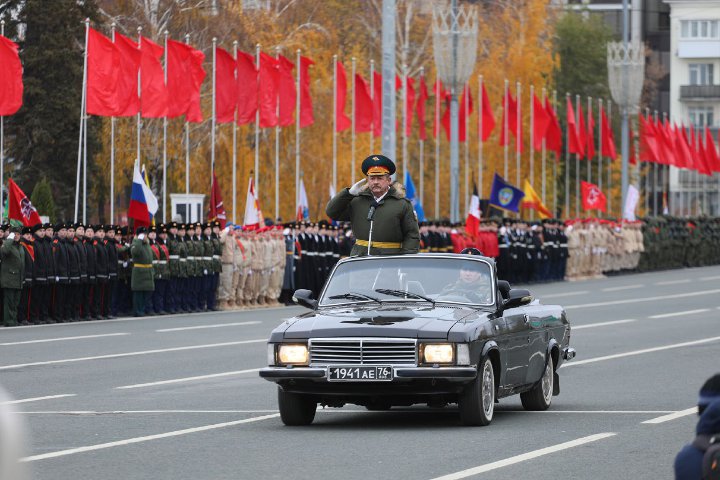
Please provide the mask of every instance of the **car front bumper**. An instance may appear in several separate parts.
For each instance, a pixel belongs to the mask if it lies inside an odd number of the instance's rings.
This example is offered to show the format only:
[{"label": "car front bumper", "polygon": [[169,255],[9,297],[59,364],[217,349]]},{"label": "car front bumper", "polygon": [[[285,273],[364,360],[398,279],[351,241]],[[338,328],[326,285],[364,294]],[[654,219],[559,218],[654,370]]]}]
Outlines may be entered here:
[{"label": "car front bumper", "polygon": [[260,369],[259,376],[269,381],[278,382],[290,380],[309,380],[321,383],[328,383],[337,384],[342,383],[365,384],[384,384],[396,382],[410,381],[414,379],[428,379],[443,380],[464,383],[472,381],[477,375],[477,368],[473,366],[455,366],[451,367],[393,367],[393,380],[377,382],[358,381],[342,382],[329,381],[327,377],[328,367],[268,367]]}]

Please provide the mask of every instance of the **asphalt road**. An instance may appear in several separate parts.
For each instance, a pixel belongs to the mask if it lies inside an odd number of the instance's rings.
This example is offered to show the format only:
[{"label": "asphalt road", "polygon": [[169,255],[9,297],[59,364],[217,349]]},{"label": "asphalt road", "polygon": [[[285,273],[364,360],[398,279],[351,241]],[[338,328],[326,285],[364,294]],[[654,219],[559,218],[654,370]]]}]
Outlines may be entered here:
[{"label": "asphalt road", "polygon": [[693,409],[701,383],[720,369],[720,267],[708,267],[530,287],[541,302],[565,305],[573,325],[572,344],[579,356],[560,370],[561,393],[547,412],[524,412],[517,397],[500,400],[490,427],[462,427],[454,407],[432,410],[425,407],[395,408],[388,412],[369,412],[359,407],[319,410],[313,426],[284,428],[277,412],[275,385],[259,378],[256,370],[266,364],[265,338],[281,319],[302,311],[298,307],[0,329],[0,383],[8,390],[30,436],[23,463],[34,479],[306,479],[380,479],[493,478],[654,479],[671,477],[674,456],[693,436],[697,416]]}]

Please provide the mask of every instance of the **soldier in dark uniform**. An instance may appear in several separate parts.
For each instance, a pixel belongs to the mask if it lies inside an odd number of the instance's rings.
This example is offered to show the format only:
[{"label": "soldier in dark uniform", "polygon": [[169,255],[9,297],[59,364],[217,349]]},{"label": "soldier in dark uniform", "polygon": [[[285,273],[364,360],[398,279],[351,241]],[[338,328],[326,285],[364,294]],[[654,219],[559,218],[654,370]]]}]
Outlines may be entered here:
[{"label": "soldier in dark uniform", "polygon": [[94,296],[96,292],[97,279],[96,274],[96,267],[97,256],[94,244],[94,230],[91,225],[87,225],[84,230],[83,246],[85,251],[87,266],[87,280],[84,289],[83,296],[81,300],[82,320],[89,320],[96,319],[95,312],[93,312],[94,302]]},{"label": "soldier in dark uniform", "polygon": [[31,321],[30,314],[30,305],[32,293],[34,270],[34,253],[33,236],[31,227],[22,227],[22,236],[20,243],[23,248],[24,260],[24,278],[18,310],[18,319],[21,325],[27,325],[37,322]]},{"label": "soldier in dark uniform", "polygon": [[113,295],[114,305],[111,309],[111,315],[115,316],[132,311],[131,273],[132,271],[132,258],[129,243],[131,235],[128,227],[124,226],[116,231],[116,239],[118,243],[118,275],[117,288]]},{"label": "soldier in dark uniform", "polygon": [[52,317],[56,322],[61,323],[68,320],[68,285],[70,280],[69,261],[66,238],[67,234],[67,229],[65,223],[58,223],[54,225],[55,235],[52,239],[51,247],[55,276],[55,280],[51,288],[51,309]]},{"label": "soldier in dark uniform", "polygon": [[34,256],[33,269],[33,281],[32,296],[30,300],[30,316],[32,323],[43,324],[51,321],[48,314],[48,306],[50,302],[50,290],[48,278],[51,274],[54,277],[52,265],[52,256],[50,244],[46,242],[44,225],[37,224],[32,227]]},{"label": "soldier in dark uniform", "polygon": [[169,270],[168,262],[169,252],[164,242],[159,236],[162,231],[166,228],[162,224],[156,227],[151,227],[148,236],[150,246],[153,253],[153,269],[155,281],[155,289],[151,298],[151,306],[148,310],[160,315],[166,314],[165,300],[167,292],[168,283],[166,278]]},{"label": "soldier in dark uniform", "polygon": [[[212,232],[210,236],[210,241],[212,248],[212,252],[211,271],[212,269],[210,292],[208,299],[208,310],[215,311],[217,310],[217,297],[220,278],[220,274],[222,270],[222,264],[221,259],[222,251],[222,247],[220,239],[220,222],[216,220],[211,223],[212,228]],[[231,237],[230,241],[235,241]]]},{"label": "soldier in dark uniform", "polygon": [[559,254],[558,269],[556,273],[557,277],[557,280],[563,280],[567,264],[567,260],[569,256],[568,244],[568,240],[565,231],[565,224],[562,222],[558,222],[558,232],[557,236],[559,248]]},{"label": "soldier in dark uniform", "polygon": [[3,321],[4,325],[9,327],[18,325],[18,308],[22,294],[25,272],[25,248],[20,245],[19,240],[19,231],[10,231],[10,227],[6,225],[5,230],[8,234],[3,240],[2,246],[0,252],[2,260],[0,263],[0,284],[2,288],[3,298]]},{"label": "soldier in dark uniform", "polygon": [[94,292],[92,310],[92,316],[95,318],[108,318],[105,314],[105,306],[108,301],[108,293],[107,295],[110,268],[109,265],[109,259],[106,246],[104,242],[105,238],[105,231],[106,227],[98,224],[95,228],[95,235],[92,241],[92,245],[95,252],[96,267],[95,271],[96,281]]},{"label": "soldier in dark uniform", "polygon": [[171,222],[168,226],[168,234],[162,234],[166,237],[165,240],[168,250],[168,264],[169,270],[167,279],[168,283],[167,291],[165,299],[165,310],[172,314],[177,313],[180,309],[179,305],[180,283],[180,251],[179,242],[177,237],[178,231],[178,226],[177,222]]},{"label": "soldier in dark uniform", "polygon": [[179,224],[177,232],[177,243],[179,259],[179,274],[177,296],[177,310],[184,312],[191,312],[191,306],[188,298],[190,294],[189,289],[190,282],[191,266],[188,260],[189,250],[189,244],[187,240],[185,224]]},{"label": "soldier in dark uniform", "polygon": [[137,230],[137,234],[132,243],[131,252],[133,263],[131,285],[133,297],[133,312],[135,316],[144,316],[146,312],[145,307],[154,290],[154,279],[152,263],[153,259],[153,254],[148,242],[146,228],[140,226]]},{"label": "soldier in dark uniform", "polygon": [[115,294],[117,289],[118,277],[118,249],[120,248],[116,240],[116,227],[113,225],[109,225],[106,230],[102,245],[106,251],[108,267],[108,282],[105,291],[105,298],[103,306],[102,316],[108,318],[114,318],[116,315],[113,307],[116,306],[115,299]]},{"label": "soldier in dark uniform", "polygon": [[211,297],[213,293],[212,290],[212,278],[213,274],[212,259],[214,249],[211,241],[212,227],[211,223],[203,223],[200,239],[202,251],[202,266],[203,270],[202,285],[202,295],[200,305],[200,309],[204,311],[210,310],[212,305]]}]

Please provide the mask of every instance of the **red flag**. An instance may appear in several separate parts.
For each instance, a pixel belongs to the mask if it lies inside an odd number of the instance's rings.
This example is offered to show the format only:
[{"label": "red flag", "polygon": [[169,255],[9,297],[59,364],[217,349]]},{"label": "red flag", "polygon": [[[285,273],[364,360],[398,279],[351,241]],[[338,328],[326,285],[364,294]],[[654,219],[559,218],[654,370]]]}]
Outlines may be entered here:
[{"label": "red flag", "polygon": [[436,110],[434,117],[433,134],[436,139],[439,134],[440,128],[440,123],[438,120],[442,118],[445,114],[440,115],[439,113],[440,107],[444,102],[447,110],[449,107],[447,101],[450,94],[443,86],[439,79],[436,80],[433,90],[435,94],[436,100],[435,104],[437,112]]},{"label": "red flag", "polygon": [[0,116],[7,116],[16,113],[22,105],[23,88],[22,73],[22,65],[19,58],[18,51],[18,45],[0,34],[0,65],[3,65],[0,69]]},{"label": "red flag", "polygon": [[677,165],[677,160],[675,157],[674,142],[673,142],[671,129],[669,124],[666,119],[664,123],[658,122],[656,130],[658,133],[658,138],[659,152],[661,156],[662,163],[666,165]]},{"label": "red flag", "polygon": [[[468,85],[466,85],[459,100],[459,112],[458,133],[460,142],[466,142],[466,120],[473,112],[473,98]],[[441,123],[446,134],[446,137],[449,141],[450,135],[450,98],[449,96],[445,98],[448,105],[441,120]],[[466,106],[466,95],[468,95],[467,100],[467,109]],[[469,113],[465,111],[469,109]]]},{"label": "red flag", "polygon": [[677,156],[682,167],[683,168],[692,169],[692,170],[696,169],[694,157],[694,145],[692,148],[688,141],[685,125],[681,125],[680,131],[676,131],[675,139]]},{"label": "red flag", "polygon": [[310,65],[315,65],[314,61],[307,57],[301,56],[300,61],[300,93],[301,97],[300,120],[300,127],[303,128],[313,124],[314,122],[313,106],[310,91],[310,80],[309,69]]},{"label": "red flag", "polygon": [[595,122],[592,109],[592,105],[590,103],[588,113],[588,122],[586,140],[586,146],[587,158],[590,162],[594,158],[596,153],[594,132],[595,128]]},{"label": "red flag", "polygon": [[277,111],[277,100],[280,81],[279,74],[278,61],[271,56],[261,51],[260,56],[259,81],[259,90],[258,107],[260,114],[260,128],[275,127],[278,122]]},{"label": "red flag", "polygon": [[344,113],[347,94],[347,79],[345,70],[343,65],[340,61],[336,62],[337,74],[336,106],[335,116],[336,114],[336,132],[341,132],[351,127],[351,119]]},{"label": "red flag", "polygon": [[373,113],[373,102],[370,93],[370,89],[368,83],[364,80],[360,74],[355,74],[355,131],[359,133],[368,132],[372,131]]},{"label": "red flag", "polygon": [[426,102],[429,97],[429,93],[427,87],[424,76],[421,76],[419,82],[419,93],[418,95],[415,109],[417,116],[419,128],[419,138],[423,141],[427,139],[426,130],[425,128]]},{"label": "red flag", "polygon": [[120,65],[120,59],[119,52],[115,45],[106,37],[92,28],[88,28],[87,57],[86,110],[88,114],[103,116],[113,116],[119,109],[117,94],[118,77]]},{"label": "red flag", "polygon": [[373,71],[373,136],[378,137],[382,135],[382,75],[376,71]]},{"label": "red flag", "polygon": [[258,73],[254,61],[254,57],[246,52],[238,51],[237,60],[237,99],[238,117],[237,121],[238,125],[243,125],[255,121],[258,107]]},{"label": "red flag", "polygon": [[637,164],[637,160],[635,150],[635,134],[631,126],[629,128],[629,146],[630,154],[629,152],[630,159],[629,157],[629,162],[632,166]]},{"label": "red flag", "polygon": [[698,139],[695,157],[695,166],[698,172],[703,175],[711,176],[711,172],[708,166],[707,151],[699,134]]},{"label": "red flag", "polygon": [[285,57],[281,55],[279,57],[279,106],[280,115],[279,120],[279,126],[288,126],[296,122],[295,116],[295,112],[297,97],[296,83],[292,72],[295,67],[293,63]]},{"label": "red flag", "polygon": [[658,154],[657,140],[655,130],[651,120],[647,119],[642,115],[639,115],[640,137],[640,160],[646,162],[658,162],[659,155]]},{"label": "red flag", "polygon": [[230,53],[221,48],[216,47],[215,96],[215,102],[216,122],[223,123],[233,122],[238,98],[236,74],[236,61]]},{"label": "red flag", "polygon": [[141,58],[141,52],[136,42],[121,34],[115,32],[115,41],[114,43],[118,50],[120,57],[120,69],[118,77],[117,90],[117,96],[118,110],[114,116],[126,117],[136,115],[140,109],[140,100],[138,96],[138,73],[140,68]]},{"label": "red flag", "polygon": [[200,88],[206,74],[202,66],[205,57],[202,52],[193,48],[186,44],[168,39],[166,52],[167,60],[168,117],[173,118],[185,115],[187,122],[202,122],[202,113],[200,107]]},{"label": "red flag", "polygon": [[533,138],[533,146],[535,150],[541,150],[542,148],[543,141],[546,137],[548,128],[551,120],[541,101],[537,97],[533,92]]},{"label": "red flag", "polygon": [[190,105],[186,117],[187,121],[195,123],[203,122],[203,118],[201,108],[200,96],[202,83],[206,76],[206,73],[203,67],[205,56],[200,50],[192,49],[191,51],[190,66],[192,86]]},{"label": "red flag", "polygon": [[673,124],[669,130],[669,136],[672,143],[673,154],[675,161],[675,166],[679,168],[689,168],[687,161],[690,160],[685,154],[685,150],[682,144],[682,137],[678,130],[676,125]]},{"label": "red flag", "polygon": [[210,221],[214,221],[216,220],[220,222],[220,228],[224,229],[226,225],[227,219],[221,192],[215,173],[213,168],[213,177],[211,189],[210,201],[208,219]]},{"label": "red flag", "polygon": [[605,194],[599,189],[597,185],[583,181],[581,181],[582,201],[582,205],[584,210],[598,209],[606,213],[606,208],[607,202]]},{"label": "red flag", "polygon": [[556,153],[556,160],[559,160],[562,149],[562,133],[559,121],[557,115],[548,98],[545,98],[545,110],[549,118],[549,122],[546,134],[546,147],[547,149]]},{"label": "red flag", "polygon": [[570,154],[574,154],[583,155],[583,146],[578,135],[578,127],[575,118],[575,111],[569,96],[567,102],[566,114],[567,120],[568,149]]},{"label": "red flag", "polygon": [[165,84],[163,66],[159,63],[165,49],[145,37],[141,37],[140,45],[141,53],[141,64],[140,68],[141,86],[141,116],[144,118],[161,118],[168,115],[168,92]]},{"label": "red flag", "polygon": [[413,113],[416,95],[415,88],[415,79],[406,76],[407,90],[407,96],[406,111],[405,120],[406,118],[405,127],[405,133],[407,137],[411,136]]},{"label": "red flag", "polygon": [[481,137],[483,142],[487,140],[494,129],[496,123],[493,111],[484,83],[482,84],[482,110],[478,118],[479,120],[482,115],[482,132],[479,131],[481,125],[478,125],[478,132],[482,135]]},{"label": "red flag", "polygon": [[11,177],[8,181],[8,219],[13,219],[21,222],[26,226],[31,226],[42,223],[37,211],[28,198]]},{"label": "red flag", "polygon": [[706,157],[709,169],[714,172],[720,172],[720,157],[718,154],[715,143],[708,127],[706,125],[705,129],[706,145]]},{"label": "red flag", "polygon": [[[509,90],[506,90],[506,97],[503,102],[503,110],[507,105],[507,111],[503,111],[503,115],[502,120],[499,145],[504,146],[510,143],[509,137],[505,131],[505,127],[506,121],[508,130],[513,133],[516,139],[516,149],[518,149],[521,153],[523,149],[522,140],[522,124],[520,127],[520,132],[518,132],[518,115],[519,107],[518,103]],[[517,137],[519,133],[520,138]]]},{"label": "red flag", "polygon": [[580,155],[581,158],[585,156],[587,143],[587,133],[584,115],[582,108],[582,104],[578,100],[578,104],[577,106],[578,110],[577,127],[577,136],[581,150]]},{"label": "red flag", "polygon": [[616,149],[613,132],[603,108],[601,106],[601,128],[602,150],[601,155],[611,158],[614,161],[617,157]]}]

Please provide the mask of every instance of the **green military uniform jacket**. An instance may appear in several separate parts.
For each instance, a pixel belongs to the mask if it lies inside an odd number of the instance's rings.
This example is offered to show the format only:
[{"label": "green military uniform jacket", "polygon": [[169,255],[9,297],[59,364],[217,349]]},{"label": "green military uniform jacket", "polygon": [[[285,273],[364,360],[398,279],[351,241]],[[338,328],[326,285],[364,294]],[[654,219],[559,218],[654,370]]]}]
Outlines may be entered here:
[{"label": "green military uniform jacket", "polygon": [[134,291],[154,291],[154,275],[152,263],[154,258],[152,250],[146,240],[140,240],[136,238],[132,241],[131,251],[133,266],[131,280],[131,289]]},{"label": "green military uniform jacket", "polygon": [[212,235],[210,240],[212,247],[212,273],[220,273],[222,270],[221,256],[222,252],[222,247],[220,239],[216,235]]},{"label": "green military uniform jacket", "polygon": [[[370,255],[387,255],[417,253],[419,249],[419,226],[412,204],[405,196],[405,191],[402,185],[396,182],[390,187],[387,194],[381,201],[375,210]],[[351,256],[367,255],[371,222],[367,218],[370,207],[374,202],[374,197],[368,188],[364,188],[358,196],[352,196],[347,188],[341,191],[331,199],[326,208],[327,215],[334,220],[345,221],[349,220],[352,224],[352,229],[356,242],[351,251]]]},{"label": "green military uniform jacket", "polygon": [[169,254],[168,264],[169,270],[169,278],[180,278],[180,271],[181,267],[180,262],[180,251],[178,238],[172,235],[169,235],[166,244],[168,248]]},{"label": "green military uniform jacket", "polygon": [[2,263],[0,269],[0,284],[3,289],[22,289],[24,277],[25,259],[23,248],[20,244],[13,239],[6,239],[4,241],[0,250],[2,257]]},{"label": "green military uniform jacket", "polygon": [[[189,270],[188,253],[188,244],[183,238],[181,241],[180,237],[177,237],[176,244],[177,250],[177,254],[179,257],[178,278],[187,278],[189,275],[188,268]],[[172,256],[172,249],[171,254]]]}]

